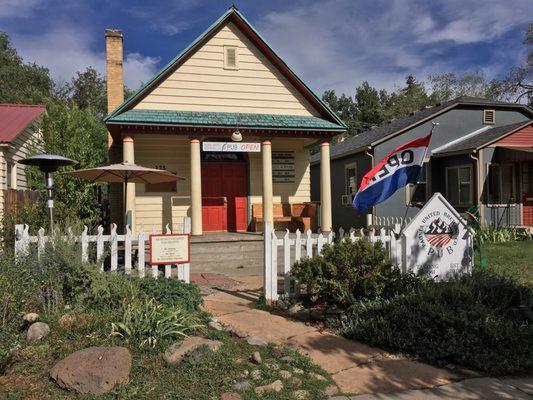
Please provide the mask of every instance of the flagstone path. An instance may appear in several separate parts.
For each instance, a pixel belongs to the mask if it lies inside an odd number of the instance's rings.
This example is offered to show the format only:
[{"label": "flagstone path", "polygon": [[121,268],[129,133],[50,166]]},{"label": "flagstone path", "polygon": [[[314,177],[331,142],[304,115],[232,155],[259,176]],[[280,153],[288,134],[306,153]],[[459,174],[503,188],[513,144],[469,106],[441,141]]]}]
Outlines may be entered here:
[{"label": "flagstone path", "polygon": [[[260,295],[262,280],[259,276],[237,278],[242,282],[232,288],[224,288],[204,297],[204,310],[217,317],[218,321],[251,336],[258,336],[268,341],[287,344],[297,347],[308,354],[313,361],[331,374],[341,393],[363,394],[368,393],[392,393],[411,389],[430,388],[445,385],[464,378],[452,372],[388,353],[382,350],[326,332],[322,332],[308,324],[292,320],[260,310],[252,308],[252,304]],[[345,395],[338,399],[349,399]]]}]

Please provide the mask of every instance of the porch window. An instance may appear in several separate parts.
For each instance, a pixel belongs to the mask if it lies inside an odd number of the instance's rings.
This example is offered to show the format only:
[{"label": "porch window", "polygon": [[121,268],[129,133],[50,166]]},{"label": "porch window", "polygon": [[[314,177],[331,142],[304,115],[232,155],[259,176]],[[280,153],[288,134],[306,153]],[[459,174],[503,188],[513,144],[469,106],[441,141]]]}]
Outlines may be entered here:
[{"label": "porch window", "polygon": [[424,204],[428,200],[429,192],[428,184],[429,170],[429,163],[425,162],[423,165],[417,185],[409,185],[409,190],[408,194],[409,196],[408,200],[413,204]]},{"label": "porch window", "polygon": [[470,206],[473,201],[473,179],[472,166],[466,166],[450,167],[446,169],[446,197],[451,204],[455,206]]},{"label": "porch window", "polygon": [[357,178],[356,165],[357,164],[354,163],[346,165],[345,170],[345,194],[350,197],[352,203],[357,191]]},{"label": "porch window", "polygon": [[512,203],[516,201],[515,195],[514,164],[490,164],[488,171],[488,200],[489,204],[503,204]]}]

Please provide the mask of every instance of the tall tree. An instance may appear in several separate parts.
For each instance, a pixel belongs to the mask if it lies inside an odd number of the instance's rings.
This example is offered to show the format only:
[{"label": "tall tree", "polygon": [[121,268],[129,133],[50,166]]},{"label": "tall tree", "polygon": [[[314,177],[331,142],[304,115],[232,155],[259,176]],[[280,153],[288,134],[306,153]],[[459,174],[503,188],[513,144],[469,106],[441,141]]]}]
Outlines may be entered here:
[{"label": "tall tree", "polygon": [[15,103],[24,103],[28,104],[37,103],[47,103],[52,94],[53,82],[50,77],[48,69],[39,66],[35,64],[26,64],[18,54],[16,50],[12,45],[7,34],[0,31],[0,102]]},{"label": "tall tree", "polygon": [[357,129],[358,133],[369,129],[375,125],[379,125],[384,122],[385,115],[382,102],[382,98],[387,96],[386,91],[379,92],[366,81],[356,88],[355,98],[357,113]]},{"label": "tall tree", "polygon": [[352,135],[356,133],[358,128],[357,119],[357,111],[356,106],[351,96],[347,96],[343,94],[338,98],[334,90],[326,90],[323,95],[322,98],[328,105],[339,117],[348,127],[347,131],[348,135]]},{"label": "tall tree", "polygon": [[390,102],[390,108],[388,114],[394,118],[400,117],[421,109],[432,104],[432,99],[427,93],[424,84],[420,82],[412,75],[408,75],[406,78],[406,86],[395,92],[391,95]]}]

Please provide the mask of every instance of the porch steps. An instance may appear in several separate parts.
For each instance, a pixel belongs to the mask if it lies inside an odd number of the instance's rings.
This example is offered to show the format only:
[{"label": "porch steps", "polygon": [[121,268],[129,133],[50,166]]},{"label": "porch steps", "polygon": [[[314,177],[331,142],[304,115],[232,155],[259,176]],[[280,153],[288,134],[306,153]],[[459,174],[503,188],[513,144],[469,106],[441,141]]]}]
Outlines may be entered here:
[{"label": "porch steps", "polygon": [[225,274],[230,276],[241,275],[262,275],[264,263],[263,258],[263,240],[259,237],[255,240],[205,241],[196,241],[194,239],[191,243],[191,273],[199,273],[212,272]]}]

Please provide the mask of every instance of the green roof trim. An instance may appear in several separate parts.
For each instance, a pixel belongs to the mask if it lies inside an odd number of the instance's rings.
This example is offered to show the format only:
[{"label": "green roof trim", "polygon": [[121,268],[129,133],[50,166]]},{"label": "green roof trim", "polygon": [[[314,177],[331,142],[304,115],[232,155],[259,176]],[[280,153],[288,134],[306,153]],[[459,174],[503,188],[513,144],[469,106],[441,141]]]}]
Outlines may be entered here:
[{"label": "green roof trim", "polygon": [[[139,88],[134,94],[129,97],[112,112],[104,118],[104,122],[111,122],[118,115],[123,112],[131,104],[146,92],[149,87],[178,63],[200,42],[223,23],[227,19],[233,14],[237,15],[248,27],[267,47],[284,65],[288,70],[306,89],[324,109],[329,116],[335,121],[336,128],[340,131],[346,131],[347,127],[345,124],[316,93],[312,90],[303,81],[272,48],[260,34],[255,29],[238,10],[233,4],[227,11],[210,26],[164,67],[158,72],[146,83]],[[232,114],[230,113],[221,113],[224,114]]]},{"label": "green roof trim", "polygon": [[166,126],[193,126],[225,128],[271,129],[282,130],[306,130],[337,131],[341,132],[345,129],[332,122],[317,117],[288,115],[266,114],[239,113],[217,112],[176,111],[169,110],[130,110],[123,113],[108,117],[107,124],[121,124],[142,125],[144,124]]}]

